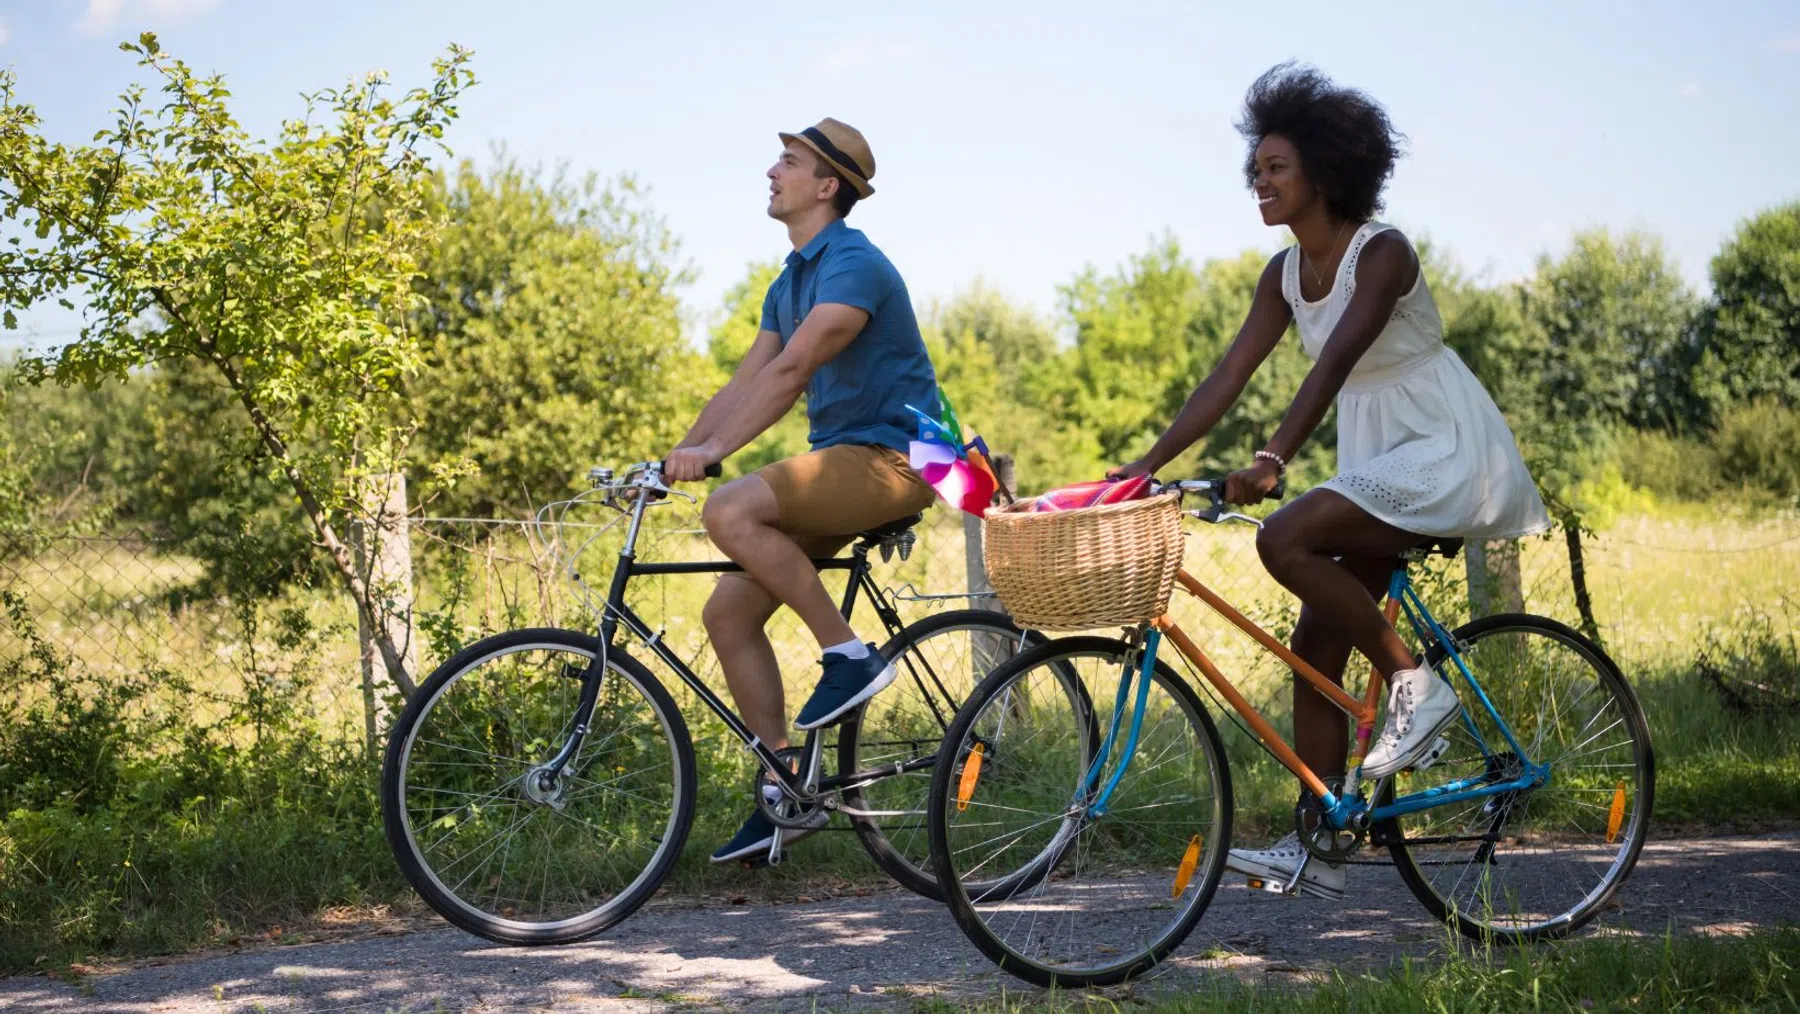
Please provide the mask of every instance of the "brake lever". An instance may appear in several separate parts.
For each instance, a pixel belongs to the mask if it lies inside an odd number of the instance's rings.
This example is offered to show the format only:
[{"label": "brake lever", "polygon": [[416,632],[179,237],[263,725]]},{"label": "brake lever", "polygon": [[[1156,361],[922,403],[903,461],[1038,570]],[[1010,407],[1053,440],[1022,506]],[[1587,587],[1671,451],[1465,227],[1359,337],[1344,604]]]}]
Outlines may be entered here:
[{"label": "brake lever", "polygon": [[674,495],[685,499],[691,504],[697,504],[697,496],[679,489],[672,488],[663,483],[640,480],[634,484],[636,489],[658,493],[658,500],[664,495]]}]

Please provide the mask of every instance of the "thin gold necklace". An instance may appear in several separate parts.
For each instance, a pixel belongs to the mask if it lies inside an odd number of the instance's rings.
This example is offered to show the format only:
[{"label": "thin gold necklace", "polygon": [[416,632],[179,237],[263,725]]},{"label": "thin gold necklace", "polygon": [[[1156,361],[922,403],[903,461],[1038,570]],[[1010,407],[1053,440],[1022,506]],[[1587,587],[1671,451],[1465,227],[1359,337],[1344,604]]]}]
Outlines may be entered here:
[{"label": "thin gold necklace", "polygon": [[[1309,271],[1314,277],[1317,286],[1324,286],[1323,278],[1317,270],[1314,260],[1311,256],[1306,256],[1306,260]],[[1349,223],[1347,218],[1340,223],[1340,227],[1334,235],[1334,239],[1327,256],[1335,254],[1337,243],[1341,236],[1342,230]]]}]

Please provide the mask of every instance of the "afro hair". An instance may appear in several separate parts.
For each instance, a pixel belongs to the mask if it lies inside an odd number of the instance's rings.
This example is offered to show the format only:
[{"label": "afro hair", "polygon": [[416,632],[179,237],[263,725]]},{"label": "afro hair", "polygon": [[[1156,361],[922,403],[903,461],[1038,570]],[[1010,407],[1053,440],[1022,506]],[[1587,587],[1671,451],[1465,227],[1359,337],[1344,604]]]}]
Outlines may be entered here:
[{"label": "afro hair", "polygon": [[1267,135],[1281,135],[1296,147],[1303,170],[1320,191],[1331,213],[1345,219],[1359,221],[1372,218],[1382,207],[1382,192],[1403,149],[1404,137],[1395,130],[1382,106],[1361,91],[1335,85],[1317,69],[1289,62],[1278,65],[1261,75],[1250,87],[1237,128],[1249,145],[1244,164],[1245,181],[1253,186],[1256,175],[1255,149]]}]

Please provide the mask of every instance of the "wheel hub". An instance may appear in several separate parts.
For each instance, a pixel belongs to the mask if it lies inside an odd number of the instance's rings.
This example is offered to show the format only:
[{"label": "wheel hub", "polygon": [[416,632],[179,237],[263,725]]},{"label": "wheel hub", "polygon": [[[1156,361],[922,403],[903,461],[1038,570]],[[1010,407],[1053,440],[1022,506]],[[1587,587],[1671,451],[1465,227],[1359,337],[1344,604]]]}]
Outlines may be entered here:
[{"label": "wheel hub", "polygon": [[530,770],[523,779],[523,790],[526,797],[537,804],[549,807],[560,812],[566,805],[565,799],[568,783],[566,779],[546,766],[538,766]]}]

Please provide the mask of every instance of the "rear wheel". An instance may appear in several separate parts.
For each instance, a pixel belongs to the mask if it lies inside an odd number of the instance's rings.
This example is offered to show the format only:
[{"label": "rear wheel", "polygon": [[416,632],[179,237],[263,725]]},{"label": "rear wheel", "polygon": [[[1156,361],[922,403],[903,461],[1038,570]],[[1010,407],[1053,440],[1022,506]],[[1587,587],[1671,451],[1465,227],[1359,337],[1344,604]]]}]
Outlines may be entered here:
[{"label": "rear wheel", "polygon": [[[1375,840],[1387,840],[1397,870],[1426,908],[1472,938],[1518,944],[1561,937],[1577,930],[1604,909],[1629,874],[1646,840],[1654,789],[1654,760],[1648,727],[1636,697],[1610,658],[1590,639],[1555,621],[1521,613],[1478,619],[1451,634],[1459,653],[1513,733],[1527,761],[1548,766],[1548,778],[1539,786],[1419,811],[1376,824]],[[1436,670],[1457,685],[1471,723],[1460,721],[1446,732],[1450,750],[1427,771],[1401,776],[1383,793],[1383,801],[1455,782],[1488,783],[1516,778],[1524,765],[1438,645],[1429,656]]]}]

